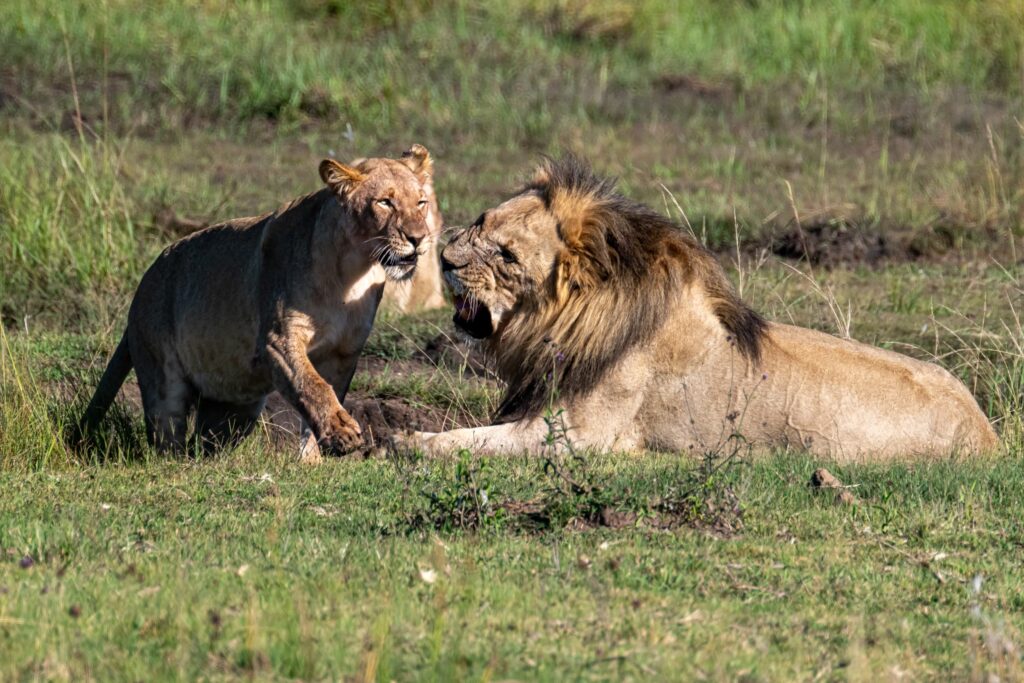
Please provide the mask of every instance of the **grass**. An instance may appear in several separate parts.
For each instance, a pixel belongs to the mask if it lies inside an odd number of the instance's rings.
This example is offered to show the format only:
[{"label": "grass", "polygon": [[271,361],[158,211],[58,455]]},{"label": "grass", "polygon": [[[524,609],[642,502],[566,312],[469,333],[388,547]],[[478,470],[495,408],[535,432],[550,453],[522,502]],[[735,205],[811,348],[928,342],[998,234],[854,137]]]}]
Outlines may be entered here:
[{"label": "grass", "polygon": [[[1,130],[0,251],[0,298],[7,320],[42,314],[111,319],[117,310],[93,310],[108,301],[122,302],[143,266],[172,236],[153,229],[163,210],[211,221],[270,210],[286,197],[315,188],[314,164],[325,155],[352,157],[426,141],[439,159],[439,189],[449,221],[465,222],[519,181],[539,151],[602,150],[601,168],[624,176],[626,190],[669,211],[679,199],[693,228],[717,249],[729,248],[738,234],[752,249],[793,230],[795,205],[806,220],[848,224],[851,234],[886,235],[893,252],[927,255],[993,250],[1019,239],[1024,192],[1024,135],[1015,116],[1024,95],[1019,3],[884,3],[715,3],[521,2],[484,7],[452,1],[409,5],[320,2],[157,4],[144,13],[125,1],[33,3],[16,0],[0,8],[0,100],[7,113]],[[66,297],[66,293],[99,290],[104,297]],[[176,142],[184,131],[193,143]]]},{"label": "grass", "polygon": [[[0,620],[2,673],[5,678],[188,679],[215,677],[471,680],[501,678],[540,680],[684,677],[789,679],[813,675],[867,679],[908,671],[917,677],[967,678],[981,671],[1019,675],[1019,664],[989,643],[1019,644],[1024,590],[1014,569],[1022,537],[1024,480],[1015,461],[941,462],[921,466],[849,467],[837,472],[862,501],[857,507],[839,507],[805,487],[814,463],[800,456],[778,455],[729,471],[728,478],[744,499],[743,532],[728,538],[696,531],[658,531],[639,523],[634,529],[530,532],[502,524],[439,536],[406,520],[422,504],[421,490],[452,480],[454,463],[333,462],[312,471],[265,453],[241,452],[208,463],[147,462],[134,465],[3,476],[0,584],[5,595]],[[588,467],[605,486],[639,501],[673,486],[687,466],[672,456],[593,456]],[[510,458],[492,462],[492,497],[531,497],[546,480],[537,463]]]},{"label": "grass", "polygon": [[[0,59],[12,70],[25,69],[34,77],[19,79],[16,94],[32,102],[73,70],[84,84],[107,83],[106,89],[90,87],[82,97],[112,96],[105,113],[114,119],[153,127],[152,113],[172,113],[171,123],[189,115],[238,123],[257,118],[295,120],[303,115],[345,118],[358,134],[367,129],[403,127],[429,113],[417,128],[453,127],[474,132],[546,134],[560,113],[590,114],[606,94],[663,73],[695,73],[711,80],[730,79],[747,88],[790,82],[800,86],[808,103],[841,82],[855,90],[905,85],[931,89],[969,84],[989,90],[1020,93],[1022,87],[1020,26],[1024,13],[1014,0],[971,4],[909,0],[879,5],[843,0],[826,4],[770,2],[751,4],[653,0],[635,5],[609,0],[589,4],[569,0],[517,2],[486,6],[452,0],[401,5],[385,0],[358,4],[318,0],[229,3],[213,0],[193,5],[163,2],[140,14],[132,3],[112,0],[100,4],[67,0],[44,9],[24,0],[14,0],[3,7]],[[539,80],[558,87],[558,98],[549,98],[526,85]],[[154,100],[144,113],[128,106],[142,97]],[[508,103],[504,116],[491,116]],[[529,50],[530,60],[517,58]]]},{"label": "grass", "polygon": [[[1015,0],[866,2],[529,0],[505,3],[291,0],[134,3],[9,0],[0,6],[0,680],[324,680],[966,680],[1020,680],[1024,593],[1017,569],[1024,539],[1024,353],[1021,317],[1024,198],[1024,6]],[[208,222],[261,213],[316,187],[319,159],[396,152],[422,142],[436,156],[438,197],[449,226],[463,225],[510,193],[540,154],[574,149],[620,179],[625,192],[684,221],[729,264],[747,299],[771,319],[823,329],[943,364],[967,383],[1000,432],[1004,452],[991,458],[838,467],[795,453],[746,454],[717,469],[670,453],[602,454],[552,463],[512,457],[482,460],[467,452],[436,461],[351,458],[300,468],[271,426],[218,458],[163,459],[146,448],[132,385],[106,422],[99,448],[82,453],[64,439],[116,342],[133,289],[145,267],[177,234],[178,218]],[[352,387],[359,400],[451,422],[486,420],[500,388],[450,347],[448,311],[418,316],[380,316]],[[852,508],[805,484],[823,463],[858,497]],[[799,248],[812,262],[781,263],[773,254]]]}]

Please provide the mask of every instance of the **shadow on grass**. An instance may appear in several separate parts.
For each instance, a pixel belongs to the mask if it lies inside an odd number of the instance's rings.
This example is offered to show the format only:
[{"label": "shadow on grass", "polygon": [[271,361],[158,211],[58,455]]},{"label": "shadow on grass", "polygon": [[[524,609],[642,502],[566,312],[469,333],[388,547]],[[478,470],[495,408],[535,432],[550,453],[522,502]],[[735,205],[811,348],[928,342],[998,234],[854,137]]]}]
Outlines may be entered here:
[{"label": "shadow on grass", "polygon": [[97,427],[87,435],[80,431],[78,422],[90,400],[92,392],[92,385],[83,385],[73,389],[73,399],[66,402],[56,402],[51,398],[48,402],[47,411],[51,422],[57,429],[65,447],[74,462],[85,465],[123,464],[148,461],[154,452],[147,442],[141,420],[122,403],[115,401]]}]

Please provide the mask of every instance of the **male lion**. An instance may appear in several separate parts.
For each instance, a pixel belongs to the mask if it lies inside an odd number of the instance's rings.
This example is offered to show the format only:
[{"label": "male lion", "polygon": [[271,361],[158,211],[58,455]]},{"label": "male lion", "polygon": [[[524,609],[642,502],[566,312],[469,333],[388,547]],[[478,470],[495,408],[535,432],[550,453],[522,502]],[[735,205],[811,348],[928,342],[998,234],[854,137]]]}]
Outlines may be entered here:
[{"label": "male lion", "polygon": [[375,316],[386,280],[401,281],[410,278],[428,242],[428,198],[424,189],[433,168],[428,150],[416,144],[399,159],[373,158],[350,167],[327,158],[320,165],[320,175],[326,187],[260,217],[236,219],[192,234],[163,251],[143,277],[129,311],[126,330],[81,421],[80,432],[87,436],[102,418],[132,366],[137,372],[149,440],[158,448],[180,450],[186,445],[187,416],[193,406],[196,410],[195,435],[208,449],[238,440],[254,427],[269,392],[277,388],[304,420],[302,459],[317,460],[322,446],[341,453],[361,444],[361,428],[341,405]]},{"label": "male lion", "polygon": [[494,426],[398,436],[396,444],[438,453],[465,447],[484,451],[541,452],[548,429],[544,417],[547,409],[563,407],[570,438],[577,446],[599,449],[704,451],[717,448],[734,434],[761,446],[795,447],[843,460],[987,451],[997,448],[997,436],[966,387],[937,365],[815,331],[766,321],[740,300],[714,257],[665,217],[616,193],[612,182],[595,176],[583,162],[571,157],[542,165],[531,182],[516,196],[483,214],[473,225],[457,234],[441,253],[443,274],[454,295],[456,325],[482,341],[507,387]]}]

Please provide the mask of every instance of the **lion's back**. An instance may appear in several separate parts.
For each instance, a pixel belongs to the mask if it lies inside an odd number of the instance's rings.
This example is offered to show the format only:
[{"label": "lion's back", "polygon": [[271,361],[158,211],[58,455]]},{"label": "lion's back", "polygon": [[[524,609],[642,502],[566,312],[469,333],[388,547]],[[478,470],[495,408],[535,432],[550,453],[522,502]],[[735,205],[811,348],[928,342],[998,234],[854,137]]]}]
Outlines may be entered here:
[{"label": "lion's back", "polygon": [[808,411],[818,410],[817,423],[835,425],[839,432],[848,434],[848,449],[871,451],[870,435],[893,443],[881,450],[901,450],[897,443],[904,439],[908,450],[932,451],[947,443],[950,450],[960,447],[973,451],[990,451],[998,446],[998,438],[974,397],[964,384],[943,367],[888,350],[808,329],[776,324],[771,326],[768,365],[776,365],[785,379],[783,386],[787,394],[802,394],[795,403],[806,403]]},{"label": "lion's back", "polygon": [[261,223],[266,217],[230,221],[196,232],[172,244],[161,253],[143,276],[129,311],[128,334],[134,345],[162,349],[162,355],[178,359],[192,380],[201,386],[213,367],[215,375],[228,376],[246,373],[256,334]]}]

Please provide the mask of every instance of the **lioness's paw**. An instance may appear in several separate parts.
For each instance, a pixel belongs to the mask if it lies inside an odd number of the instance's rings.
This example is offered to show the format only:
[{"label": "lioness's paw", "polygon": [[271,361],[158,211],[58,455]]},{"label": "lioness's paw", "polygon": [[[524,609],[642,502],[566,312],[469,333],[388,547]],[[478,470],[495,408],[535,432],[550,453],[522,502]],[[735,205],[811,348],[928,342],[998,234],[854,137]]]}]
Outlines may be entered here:
[{"label": "lioness's paw", "polygon": [[363,445],[363,441],[360,424],[344,409],[340,409],[331,416],[321,434],[319,441],[321,448],[331,455],[344,455]]}]

